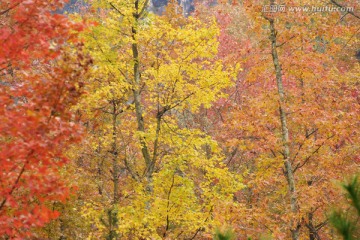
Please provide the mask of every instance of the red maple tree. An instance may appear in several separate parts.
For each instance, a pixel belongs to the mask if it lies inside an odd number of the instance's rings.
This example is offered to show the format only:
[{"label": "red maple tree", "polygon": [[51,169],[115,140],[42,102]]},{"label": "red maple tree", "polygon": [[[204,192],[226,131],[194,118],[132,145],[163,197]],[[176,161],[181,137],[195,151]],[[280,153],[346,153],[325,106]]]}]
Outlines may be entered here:
[{"label": "red maple tree", "polygon": [[[68,108],[76,102],[82,91],[80,79],[87,67],[88,61],[80,51],[70,51],[76,48],[81,48],[81,44],[75,42],[76,36],[76,31],[81,30],[84,25],[72,23],[67,17],[54,12],[62,7],[65,1],[29,0],[3,0],[0,4],[0,134],[0,236],[17,239],[32,235],[31,229],[42,225],[56,217],[58,213],[49,208],[49,201],[64,201],[69,191],[61,180],[59,169],[67,160],[63,153],[70,144],[79,140],[81,133],[80,128],[74,122],[74,116]],[[71,40],[72,44],[63,44]]]}]

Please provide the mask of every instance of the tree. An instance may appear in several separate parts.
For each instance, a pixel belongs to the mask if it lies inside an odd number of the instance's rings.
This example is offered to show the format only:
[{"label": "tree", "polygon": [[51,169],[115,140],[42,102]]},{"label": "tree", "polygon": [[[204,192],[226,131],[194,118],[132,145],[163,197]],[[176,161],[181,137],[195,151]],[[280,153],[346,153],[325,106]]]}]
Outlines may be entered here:
[{"label": "tree", "polygon": [[[344,55],[342,48],[355,48],[356,40],[353,36],[356,31],[356,19],[349,14],[342,18],[338,12],[313,13],[307,12],[286,12],[268,13],[262,12],[263,6],[270,5],[270,1],[246,2],[237,6],[218,6],[214,13],[220,23],[222,35],[220,46],[223,58],[230,62],[241,62],[245,71],[239,72],[236,87],[225,89],[231,97],[220,101],[199,119],[205,123],[211,135],[216,137],[227,155],[229,168],[245,175],[244,182],[247,187],[238,196],[238,201],[244,204],[251,213],[239,210],[238,219],[234,215],[231,222],[237,222],[236,231],[240,236],[252,236],[258,238],[265,233],[279,239],[290,239],[305,238],[313,239],[331,237],[331,231],[327,224],[326,212],[328,207],[341,196],[332,190],[332,179],[341,179],[344,172],[352,172],[356,169],[358,150],[356,128],[359,118],[357,93],[359,88],[355,83],[354,73],[358,68],[358,63],[349,57],[352,53]],[[249,19],[247,23],[238,24],[239,19]],[[305,1],[301,3],[316,6],[315,2]],[[287,9],[291,6],[299,4],[295,1],[286,5]],[[293,174],[294,182],[288,180]],[[203,121],[205,114],[208,121]],[[244,27],[237,30],[237,26]]]},{"label": "tree", "polygon": [[240,177],[227,171],[227,167],[222,163],[223,157],[215,141],[198,129],[186,127],[187,115],[197,112],[202,108],[209,108],[212,102],[223,95],[220,91],[231,84],[232,69],[225,68],[222,61],[216,60],[218,29],[215,22],[205,24],[192,17],[186,18],[176,12],[176,5],[171,4],[165,15],[159,16],[146,12],[147,1],[115,1],[111,3],[104,1],[92,1],[93,6],[99,15],[92,14],[87,17],[97,18],[100,24],[84,35],[86,47],[93,58],[95,65],[87,89],[89,93],[78,107],[88,128],[89,140],[78,157],[81,161],[81,166],[93,173],[91,181],[95,189],[93,201],[88,201],[83,213],[94,219],[98,229],[94,236],[105,236],[109,238],[184,238],[200,236],[204,231],[209,237],[220,220],[219,212],[225,209],[231,211],[233,193],[241,188]]},{"label": "tree", "polygon": [[[81,51],[76,52],[75,48],[80,50],[80,46],[75,41],[72,48],[62,45],[67,41],[75,40],[75,31],[80,29],[83,24],[76,24],[71,22],[64,16],[53,14],[53,11],[62,6],[63,1],[1,1],[0,21],[1,25],[0,34],[0,67],[1,71],[0,108],[0,162],[1,166],[0,175],[0,236],[6,238],[21,238],[32,235],[35,227],[41,226],[58,216],[58,212],[54,211],[47,205],[49,201],[64,201],[69,191],[61,180],[58,169],[68,161],[63,153],[69,145],[79,140],[81,130],[78,125],[73,122],[73,116],[69,110],[70,106],[75,104],[82,91],[80,77],[84,74],[88,63]],[[66,47],[67,51],[63,53]]]}]

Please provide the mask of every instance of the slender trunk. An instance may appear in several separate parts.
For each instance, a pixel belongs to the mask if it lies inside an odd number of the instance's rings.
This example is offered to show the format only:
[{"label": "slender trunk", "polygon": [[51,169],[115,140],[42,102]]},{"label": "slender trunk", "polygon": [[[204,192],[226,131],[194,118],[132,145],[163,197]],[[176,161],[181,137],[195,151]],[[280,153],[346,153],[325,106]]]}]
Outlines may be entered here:
[{"label": "slender trunk", "polygon": [[[133,66],[134,83],[133,90],[134,100],[136,116],[138,128],[138,131],[145,133],[145,128],[143,116],[143,112],[141,100],[141,85],[140,68],[139,53],[137,41],[137,26],[143,12],[146,6],[145,5],[140,9],[138,0],[136,0],[135,3],[134,23],[132,27],[132,36],[133,44],[132,42]],[[144,136],[140,136],[140,142],[142,155],[144,159],[146,167],[146,175],[148,182],[148,191],[152,191],[151,185],[152,179],[152,173],[154,164],[151,158],[149,149],[148,148]]]},{"label": "slender trunk", "polygon": [[309,240],[316,240],[316,231],[313,224],[313,213],[308,213],[308,222],[309,228],[308,226],[309,230]]},{"label": "slender trunk", "polygon": [[112,147],[111,151],[112,157],[112,166],[113,194],[113,204],[109,211],[109,236],[108,234],[109,239],[114,240],[112,239],[117,240],[118,238],[117,233],[116,235],[117,222],[118,222],[116,209],[113,207],[118,203],[119,199],[119,166],[118,159],[117,136],[117,121],[118,111],[116,102],[113,99],[112,103],[113,107],[112,116]]},{"label": "slender trunk", "polygon": [[[281,65],[280,64],[276,46],[277,44],[276,32],[273,19],[268,19],[270,23],[270,32],[271,47],[273,62],[276,74],[276,79],[279,98],[279,108],[281,127],[281,132],[283,147],[284,164],[285,170],[285,174],[287,179],[289,192],[290,196],[290,205],[292,213],[296,214],[298,211],[298,206],[295,185],[295,181],[291,162],[290,158],[289,135],[289,131],[287,127],[287,118],[285,110],[285,97],[283,85]],[[295,220],[291,221],[291,232],[293,240],[298,240],[299,238],[300,223]]]},{"label": "slender trunk", "polygon": [[155,164],[157,156],[158,147],[159,143],[159,139],[161,127],[161,123],[162,113],[158,113],[157,117],[156,118],[156,134],[154,144],[154,149],[152,158],[152,162],[150,166],[149,165],[148,173],[147,173],[150,177],[154,171]]},{"label": "slender trunk", "polygon": [[112,171],[113,183],[113,202],[115,205],[118,201],[119,195],[119,181],[118,183],[119,173],[118,155],[117,142],[117,110],[115,101],[113,101],[112,123],[112,148],[111,152],[112,156],[112,163],[113,167]]},{"label": "slender trunk", "polygon": [[[132,49],[134,65],[134,90],[133,90],[135,109],[138,128],[138,131],[145,132],[145,128],[143,116],[143,111],[141,102],[140,83],[140,76],[138,46],[136,42],[132,44]],[[141,149],[146,165],[150,165],[151,159],[144,137],[140,137]],[[137,32],[134,26],[132,29],[133,36],[133,40],[136,41],[136,36]]]},{"label": "slender trunk", "polygon": [[[59,240],[66,240],[66,237],[64,231],[65,233],[65,227],[63,219],[60,216],[59,220],[60,226],[60,235]],[[61,204],[61,212],[64,213],[65,209],[63,204]]]}]

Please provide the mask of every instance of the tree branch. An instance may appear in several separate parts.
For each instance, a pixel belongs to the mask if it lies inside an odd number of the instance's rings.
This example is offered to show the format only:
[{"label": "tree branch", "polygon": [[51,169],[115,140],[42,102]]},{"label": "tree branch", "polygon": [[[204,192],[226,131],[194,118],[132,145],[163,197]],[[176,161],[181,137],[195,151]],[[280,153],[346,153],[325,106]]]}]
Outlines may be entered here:
[{"label": "tree branch", "polygon": [[0,12],[0,16],[1,15],[5,14],[18,6],[23,2],[21,1],[11,6],[7,9]]},{"label": "tree branch", "polygon": [[115,6],[113,3],[109,2],[110,6],[115,10],[122,16],[124,16],[124,14],[116,7]]},{"label": "tree branch", "polygon": [[[330,0],[331,3],[341,8],[343,8],[347,9],[348,8],[340,4],[334,0]],[[348,10],[344,11],[348,14],[349,14],[360,20],[360,16],[357,15],[353,12]]]},{"label": "tree branch", "polygon": [[[25,170],[25,168],[29,162],[29,159],[28,159],[34,152],[34,151],[32,148],[29,153],[26,158],[27,158],[27,159],[22,168],[21,169],[21,170],[14,183],[8,195],[11,195],[14,191],[16,188],[16,186],[19,182]],[[1,210],[7,201],[8,198],[6,196],[1,203],[0,206],[0,210]]]}]

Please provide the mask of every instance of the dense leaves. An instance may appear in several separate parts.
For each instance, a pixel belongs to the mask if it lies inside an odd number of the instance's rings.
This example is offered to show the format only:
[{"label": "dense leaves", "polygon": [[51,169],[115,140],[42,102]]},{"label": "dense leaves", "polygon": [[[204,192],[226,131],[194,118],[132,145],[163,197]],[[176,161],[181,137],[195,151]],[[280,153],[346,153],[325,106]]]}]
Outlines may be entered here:
[{"label": "dense leaves", "polygon": [[[6,0],[0,3],[0,104],[0,238],[92,239],[336,239],[338,235],[329,222],[346,238],[356,238],[357,231],[354,217],[345,218],[343,213],[347,207],[335,183],[359,171],[359,132],[360,116],[358,40],[359,3],[351,1],[289,1],[281,8],[273,1],[196,2],[196,10],[191,14],[187,11],[190,1],[169,1],[166,7],[149,0],[79,1],[73,9],[70,3],[64,10],[65,1]],[[345,186],[355,212],[358,207],[358,185],[355,181]],[[338,11],[314,10],[326,6],[338,7]],[[337,202],[339,211],[327,214]],[[85,28],[83,22],[93,22]]]},{"label": "dense leaves", "polygon": [[45,203],[49,201],[64,201],[69,191],[59,178],[58,168],[68,162],[64,155],[68,145],[79,140],[79,128],[73,121],[69,107],[75,104],[82,91],[78,83],[79,77],[83,74],[86,65],[80,49],[75,46],[71,49],[62,46],[64,42],[74,39],[74,35],[70,32],[79,29],[80,25],[70,23],[66,17],[52,14],[54,10],[63,5],[60,1],[1,1],[0,25],[0,41],[1,45],[0,54],[1,81],[0,98],[0,130],[1,134],[0,143],[0,236],[7,238],[19,238],[33,233],[31,229],[43,225],[60,214]]}]

